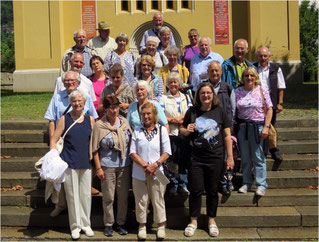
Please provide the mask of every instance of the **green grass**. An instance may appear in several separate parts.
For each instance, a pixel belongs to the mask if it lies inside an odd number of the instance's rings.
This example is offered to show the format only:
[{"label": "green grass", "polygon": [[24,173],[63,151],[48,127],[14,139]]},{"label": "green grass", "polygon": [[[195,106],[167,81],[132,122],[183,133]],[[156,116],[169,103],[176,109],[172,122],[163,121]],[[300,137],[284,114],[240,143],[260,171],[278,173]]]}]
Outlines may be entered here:
[{"label": "green grass", "polygon": [[[12,119],[43,119],[45,113],[51,99],[53,93],[13,93],[13,91],[7,90],[1,90],[1,120]],[[287,83],[287,88],[284,93],[284,110],[277,117],[318,117],[318,84],[311,84],[309,83],[302,85],[291,84]]]},{"label": "green grass", "polygon": [[10,90],[1,90],[1,120],[10,119],[43,119],[45,113],[52,97],[53,92],[47,93],[48,92],[42,93],[14,93]]}]

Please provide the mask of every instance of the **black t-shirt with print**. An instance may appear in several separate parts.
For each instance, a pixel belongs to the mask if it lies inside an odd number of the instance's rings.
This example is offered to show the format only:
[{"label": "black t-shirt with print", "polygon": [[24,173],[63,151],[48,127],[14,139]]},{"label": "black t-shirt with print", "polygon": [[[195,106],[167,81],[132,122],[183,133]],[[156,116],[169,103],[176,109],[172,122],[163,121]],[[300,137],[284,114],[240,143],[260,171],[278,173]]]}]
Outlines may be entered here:
[{"label": "black t-shirt with print", "polygon": [[209,111],[201,111],[200,109],[193,107],[186,112],[185,117],[182,125],[186,128],[188,124],[189,124],[195,121],[196,125],[195,132],[189,135],[189,137],[193,144],[193,151],[194,159],[200,162],[205,163],[212,159],[222,159],[224,152],[224,140],[223,129],[231,127],[231,120],[227,116],[227,115],[221,107],[218,106],[213,109]]}]

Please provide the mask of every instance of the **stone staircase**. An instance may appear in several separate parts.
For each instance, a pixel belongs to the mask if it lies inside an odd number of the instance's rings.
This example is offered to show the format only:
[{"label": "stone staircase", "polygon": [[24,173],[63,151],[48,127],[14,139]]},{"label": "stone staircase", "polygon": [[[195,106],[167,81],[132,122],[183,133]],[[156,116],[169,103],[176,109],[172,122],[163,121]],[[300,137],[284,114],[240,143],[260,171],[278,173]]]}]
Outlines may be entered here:
[{"label": "stone staircase", "polygon": [[[221,232],[219,239],[228,240],[291,240],[318,239],[318,172],[316,168],[318,164],[318,120],[314,118],[310,119],[296,118],[292,119],[280,119],[277,123],[279,138],[279,148],[285,161],[279,163],[267,158],[268,181],[269,187],[264,197],[258,199],[253,192],[246,194],[240,194],[234,191],[230,197],[220,197],[220,203],[216,220]],[[1,227],[8,233],[1,238],[10,238],[10,231],[18,227],[22,230],[26,227],[31,231],[37,229],[45,234],[50,229],[68,231],[68,224],[67,211],[53,219],[48,216],[53,207],[52,203],[44,205],[44,181],[40,181],[33,167],[35,162],[48,151],[47,121],[2,121],[1,126],[1,188],[10,188],[20,185],[24,190],[1,191]],[[168,234],[167,239],[178,240],[188,240],[183,235],[183,230],[188,222],[188,202],[187,197],[166,197]],[[106,240],[101,232],[103,227],[101,195],[92,197],[92,214],[91,218],[93,230],[98,230],[96,240]],[[136,229],[137,225],[134,213],[134,200],[132,192],[130,192],[128,217],[127,226],[134,235],[133,237],[125,237],[125,240],[136,240]],[[61,234],[45,235],[51,239],[61,239],[70,238],[67,231]],[[210,238],[204,231],[198,230],[198,236],[191,240],[206,240]],[[205,229],[207,222],[206,216],[200,216],[199,221],[199,227]],[[241,185],[241,176],[239,172],[234,179],[236,190]],[[40,237],[28,237],[22,234],[13,238],[19,239],[40,239]],[[205,197],[203,197],[202,206],[202,213],[206,213]],[[114,237],[107,240],[118,239],[118,238]],[[155,235],[149,239],[155,239]]]}]

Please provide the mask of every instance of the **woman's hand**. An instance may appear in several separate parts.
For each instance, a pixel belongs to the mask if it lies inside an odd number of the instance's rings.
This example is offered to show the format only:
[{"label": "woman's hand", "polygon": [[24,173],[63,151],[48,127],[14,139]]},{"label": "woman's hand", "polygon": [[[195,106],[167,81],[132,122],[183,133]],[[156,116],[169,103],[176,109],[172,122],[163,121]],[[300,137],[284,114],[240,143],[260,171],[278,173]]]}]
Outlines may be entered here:
[{"label": "woman's hand", "polygon": [[130,104],[128,103],[120,103],[119,106],[120,108],[125,110],[126,108],[127,110]]},{"label": "woman's hand", "polygon": [[102,168],[98,168],[96,169],[95,167],[95,173],[97,177],[98,175],[98,177],[101,181],[104,180],[105,180],[105,174]]},{"label": "woman's hand", "polygon": [[156,175],[156,171],[157,167],[158,167],[156,163],[152,163],[154,164],[148,164],[148,165],[144,170],[144,171],[147,175],[152,176]]},{"label": "woman's hand", "polygon": [[268,127],[264,126],[261,132],[261,139],[267,139],[268,135],[269,129]]},{"label": "woman's hand", "polygon": [[234,162],[233,157],[227,157],[226,164],[227,168],[226,166],[226,170],[233,170],[234,166]]},{"label": "woman's hand", "polygon": [[187,131],[191,133],[195,131],[196,124],[194,123],[190,123],[192,124],[188,124],[187,127]]}]

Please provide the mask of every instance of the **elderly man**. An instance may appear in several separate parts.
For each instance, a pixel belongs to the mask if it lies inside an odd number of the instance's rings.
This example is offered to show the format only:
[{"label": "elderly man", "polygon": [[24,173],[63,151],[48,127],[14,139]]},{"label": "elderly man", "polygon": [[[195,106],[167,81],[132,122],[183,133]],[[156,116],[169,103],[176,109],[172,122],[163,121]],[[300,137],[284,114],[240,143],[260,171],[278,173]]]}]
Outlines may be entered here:
[{"label": "elderly man", "polygon": [[95,55],[99,56],[104,60],[107,54],[112,51],[116,49],[117,49],[117,44],[114,39],[110,36],[110,30],[112,27],[108,25],[106,21],[102,21],[98,23],[98,28],[99,36],[97,36],[93,38],[88,41],[88,47],[92,49],[92,54]]},{"label": "elderly man", "polygon": [[[160,13],[155,13],[153,16],[153,27],[155,27],[151,29],[146,31],[145,32],[142,38],[140,45],[140,53],[143,53],[146,47],[146,41],[149,36],[154,36],[158,38],[160,41],[160,37],[159,32],[164,23],[164,18],[162,14]],[[174,38],[171,31],[170,36],[170,40],[169,44],[172,45],[176,45],[175,42]]]},{"label": "elderly man", "polygon": [[[83,91],[90,96],[93,102],[96,101],[96,98],[93,86],[91,81],[81,73],[82,70],[85,65],[84,58],[83,54],[77,52],[75,53],[74,53],[69,62],[70,62],[71,70],[80,74],[81,83],[80,84],[79,89]],[[57,77],[55,84],[54,93],[55,94],[66,89],[61,77]]]},{"label": "elderly man", "polygon": [[71,48],[67,50],[66,51],[63,57],[60,70],[61,77],[63,73],[71,70],[70,61],[75,52],[79,52],[83,54],[84,58],[84,63],[85,63],[84,67],[81,72],[84,76],[88,77],[92,75],[93,73],[91,68],[90,67],[90,59],[92,55],[92,49],[90,49],[87,45],[87,39],[86,32],[82,29],[80,29],[74,32],[74,40],[76,44]]},{"label": "elderly man", "polygon": [[[276,120],[276,114],[283,110],[283,102],[284,90],[286,87],[285,80],[281,69],[278,64],[269,62],[270,58],[270,50],[266,47],[260,47],[257,51],[257,57],[258,63],[255,63],[255,67],[256,65],[259,76],[260,82],[261,82],[261,86],[265,88],[269,91],[270,95],[273,105],[273,116],[271,122],[273,126],[275,126]],[[279,152],[279,148],[269,149],[273,159],[280,162],[283,160]]]},{"label": "elderly man", "polygon": [[[50,140],[55,130],[56,125],[61,116],[72,110],[71,104],[69,103],[68,96],[71,92],[75,90],[79,87],[81,80],[80,75],[76,72],[70,71],[63,74],[62,78],[65,88],[65,90],[59,92],[53,95],[52,99],[46,112],[44,118],[49,121],[49,134]],[[62,185],[60,190],[58,200],[57,196],[53,202],[56,203],[55,208],[50,215],[51,217],[55,217],[59,215],[66,207],[66,200],[65,195],[64,188]],[[95,109],[91,98],[87,95],[85,106],[83,111],[96,119],[98,116]],[[50,191],[48,183],[46,189],[46,195]]]},{"label": "elderly man", "polygon": [[[213,61],[209,63],[207,71],[209,77],[208,81],[213,85],[215,93],[216,93],[220,101],[220,105],[224,110],[230,120],[234,120],[235,115],[236,105],[235,94],[233,89],[230,85],[225,82],[221,80],[222,70],[221,64],[217,61]],[[230,195],[231,191],[227,189],[227,183],[224,177],[226,171],[225,170],[226,167],[223,168],[219,183],[219,191],[224,195]]]},{"label": "elderly man", "polygon": [[212,43],[211,39],[208,37],[201,37],[199,40],[199,47],[200,53],[195,54],[192,59],[191,61],[190,68],[190,72],[191,84],[193,87],[193,91],[196,91],[197,88],[200,83],[208,79],[207,68],[209,63],[215,60],[222,64],[224,61],[223,57],[219,54],[211,51],[211,47]]},{"label": "elderly man", "polygon": [[234,55],[228,59],[223,62],[222,67],[223,73],[221,78],[229,84],[235,89],[241,84],[241,79],[242,73],[246,68],[251,66],[254,67],[254,65],[245,58],[245,56],[248,52],[248,42],[244,39],[237,39],[234,44],[233,51]]}]

